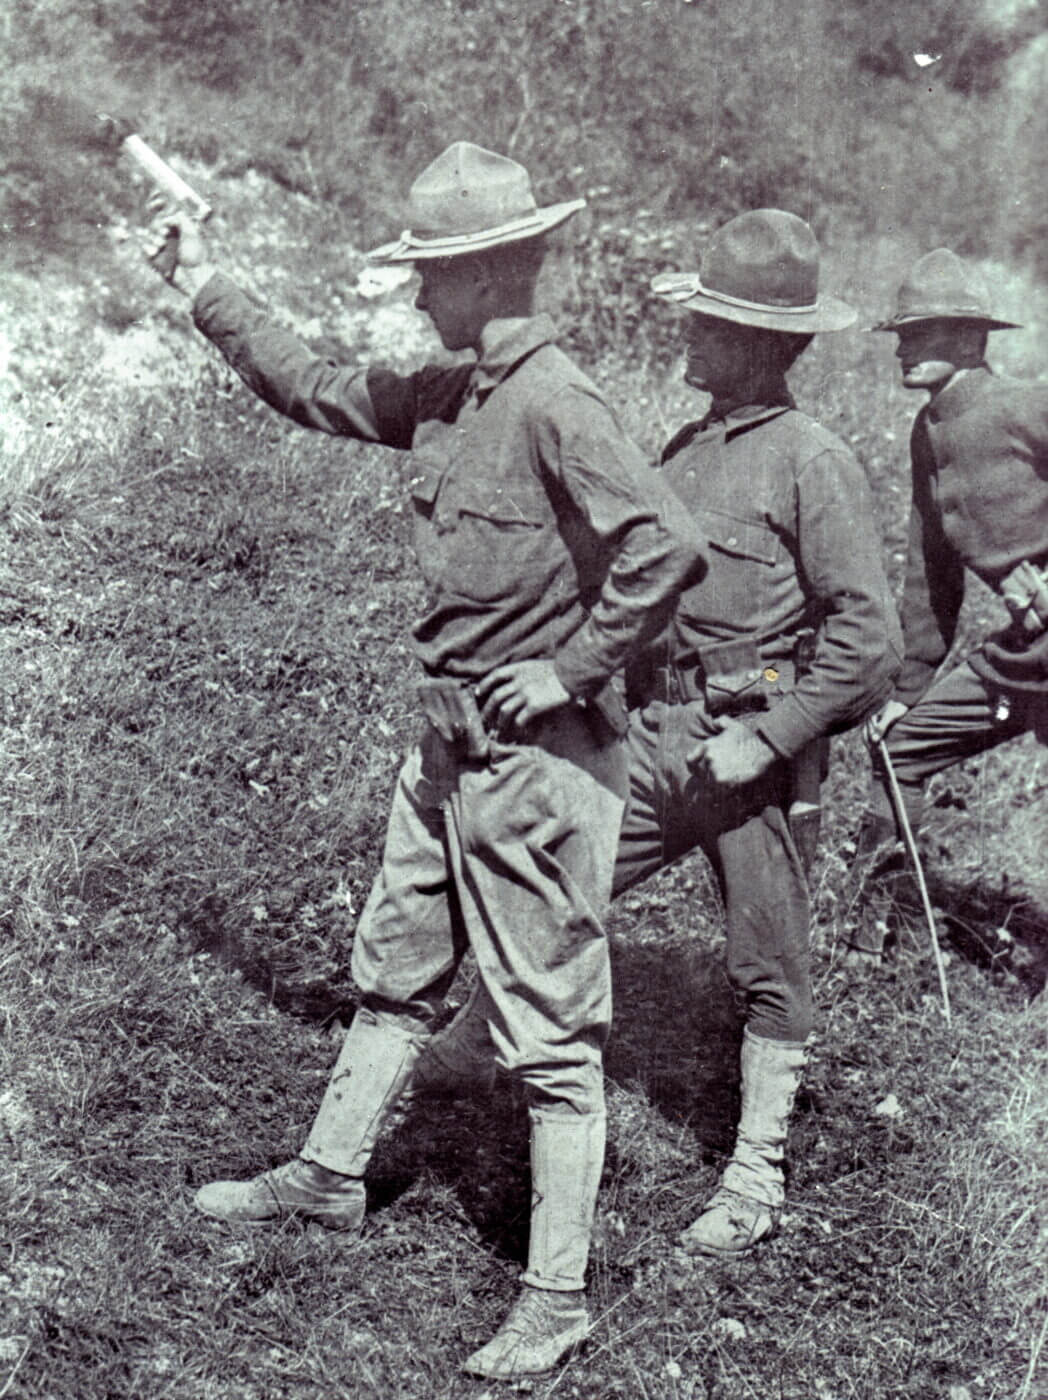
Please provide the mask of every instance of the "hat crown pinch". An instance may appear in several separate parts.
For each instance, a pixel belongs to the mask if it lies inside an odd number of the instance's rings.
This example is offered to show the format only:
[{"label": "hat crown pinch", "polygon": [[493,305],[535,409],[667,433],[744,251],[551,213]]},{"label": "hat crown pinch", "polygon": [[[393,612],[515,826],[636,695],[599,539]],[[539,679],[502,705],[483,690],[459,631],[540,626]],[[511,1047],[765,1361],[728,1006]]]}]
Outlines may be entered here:
[{"label": "hat crown pinch", "polygon": [[702,285],[709,291],[750,303],[776,308],[793,308],[814,306],[818,298],[819,254],[814,234],[804,221],[792,213],[774,209],[762,209],[739,215],[723,226],[713,237],[701,266]]},{"label": "hat crown pinch", "polygon": [[535,214],[537,207],[527,170],[517,162],[469,142],[459,141],[451,145],[420,174],[411,186],[408,209],[410,230],[418,237],[435,238],[474,234]]},{"label": "hat crown pinch", "polygon": [[897,317],[933,319],[937,316],[959,318],[968,315],[978,319],[992,319],[989,290],[982,276],[950,249],[941,246],[925,254],[916,261],[897,292]]}]

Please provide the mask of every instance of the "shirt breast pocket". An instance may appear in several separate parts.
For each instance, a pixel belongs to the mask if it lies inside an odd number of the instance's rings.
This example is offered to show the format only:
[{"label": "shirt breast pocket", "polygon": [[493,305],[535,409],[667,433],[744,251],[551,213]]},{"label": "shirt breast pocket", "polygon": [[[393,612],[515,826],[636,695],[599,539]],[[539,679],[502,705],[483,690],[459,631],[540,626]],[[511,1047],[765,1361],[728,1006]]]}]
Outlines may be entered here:
[{"label": "shirt breast pocket", "polygon": [[764,522],[736,516],[717,510],[704,509],[696,513],[712,547],[719,555],[742,562],[772,566],[777,562],[780,543],[777,534]]},{"label": "shirt breast pocket", "polygon": [[412,462],[412,474],[409,485],[413,516],[412,522],[415,551],[424,580],[431,590],[441,588],[444,582],[446,545],[436,519],[436,509],[445,467],[415,457]]},{"label": "shirt breast pocket", "polygon": [[512,596],[524,600],[543,586],[552,562],[550,529],[554,524],[552,509],[537,484],[499,481],[473,477],[461,482],[447,483],[436,512],[449,532],[446,582],[451,590],[468,598],[484,602]]}]

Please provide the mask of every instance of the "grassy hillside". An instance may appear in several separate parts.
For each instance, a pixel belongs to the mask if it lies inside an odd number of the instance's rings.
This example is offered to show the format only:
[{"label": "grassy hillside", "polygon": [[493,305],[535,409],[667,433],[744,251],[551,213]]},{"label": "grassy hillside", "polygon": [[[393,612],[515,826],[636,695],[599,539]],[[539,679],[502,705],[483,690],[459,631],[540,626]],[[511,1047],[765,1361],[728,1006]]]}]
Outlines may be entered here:
[{"label": "grassy hillside", "polygon": [[[2,609],[3,1034],[0,1099],[4,1241],[0,1381],[10,1395],[64,1397],[481,1396],[454,1368],[495,1321],[515,1289],[527,1220],[525,1115],[506,1084],[491,1103],[419,1109],[383,1146],[371,1178],[373,1216],[359,1244],[296,1226],[238,1235],[192,1214],[189,1193],[216,1173],[251,1173],[293,1152],[311,1115],[353,995],[346,975],[353,920],[373,872],[397,758],[414,731],[405,625],[418,603],[394,469],[375,452],[313,440],[282,426],[215,374],[177,397],[84,402],[85,415],[108,422],[107,439],[5,510]],[[767,1396],[1034,1397],[1042,1334],[1043,1000],[1029,1001],[1043,980],[1044,892],[1031,889],[1044,839],[1045,758],[1027,742],[950,779],[929,825],[941,906],[971,937],[943,920],[956,1025],[945,1029],[924,933],[914,928],[870,986],[850,992],[838,976],[846,852],[865,770],[860,747],[848,739],[836,751],[827,838],[816,876],[816,946],[820,1044],[792,1137],[790,1214],[778,1239],[741,1265],[695,1265],[673,1245],[730,1150],[737,1023],[721,970],[719,915],[701,864],[690,860],[623,902],[612,919],[618,1016],[608,1064],[613,1123],[592,1282],[599,1325],[586,1357],[533,1389],[537,1395],[699,1397]]]},{"label": "grassy hillside", "polygon": [[[528,1217],[523,1108],[505,1083],[490,1102],[416,1109],[381,1148],[371,1180],[372,1215],[359,1243],[298,1226],[238,1235],[193,1215],[188,1198],[202,1180],[261,1169],[298,1148],[354,1000],[347,972],[354,920],[375,872],[392,780],[416,726],[407,629],[422,597],[408,546],[399,465],[378,451],[310,437],[258,406],[186,326],[185,307],[143,268],[134,235],[142,195],[97,144],[84,111],[125,108],[214,200],[224,259],[314,345],[336,355],[413,362],[436,349],[404,286],[373,294],[359,249],[390,235],[409,173],[458,135],[512,148],[534,168],[541,199],[588,190],[592,209],[566,232],[543,289],[575,349],[650,453],[702,403],[679,382],[676,316],[649,306],[646,275],[689,260],[707,228],[751,201],[774,200],[812,215],[827,249],[826,282],[876,318],[914,253],[943,237],[979,257],[1022,332],[993,338],[996,363],[1029,374],[1048,364],[1045,294],[1035,274],[1040,146],[1015,136],[1038,51],[1035,6],[990,23],[972,6],[800,6],[788,27],[771,4],[494,3],[106,4],[12,3],[0,19],[5,321],[0,328],[0,1298],[0,1396],[90,1400],[308,1400],[335,1395],[431,1400],[494,1395],[455,1371],[514,1295]],[[836,744],[814,900],[819,1044],[792,1135],[790,1208],[779,1237],[744,1263],[697,1265],[674,1248],[731,1149],[738,1021],[722,975],[719,912],[701,861],[687,861],[621,902],[611,918],[618,1014],[608,1061],[611,1129],[591,1287],[599,1325],[584,1357],[532,1388],[536,1396],[676,1400],[1034,1400],[1044,1378],[1045,978],[1048,941],[1048,756],[1028,738],[935,784],[926,838],[956,1020],[945,1027],[924,931],[905,927],[884,971],[856,990],[839,975],[848,857],[867,773],[863,746],[851,735]],[[857,332],[819,341],[801,365],[798,398],[854,447],[872,483],[888,568],[898,582],[906,502],[905,443],[916,400],[899,389],[887,340]],[[996,617],[992,600],[972,590],[961,645]],[[927,82],[910,58],[942,52]]]},{"label": "grassy hillside", "polygon": [[406,172],[417,169],[453,139],[469,136],[518,155],[534,170],[541,198],[583,189],[610,219],[649,210],[657,219],[704,225],[758,204],[779,204],[813,219],[825,236],[844,226],[869,234],[907,232],[922,243],[947,241],[976,254],[1042,258],[1043,232],[1045,26],[1044,3],[939,0],[872,8],[858,1],[805,0],[786,11],[772,0],[742,0],[732,5],[682,0],[489,0],[411,0],[199,1],[112,0],[86,8],[63,0],[11,0],[5,20],[0,105],[7,227],[29,242],[61,241],[104,215],[114,196],[112,185],[80,158],[86,134],[69,129],[67,102],[128,114],[169,150],[232,174],[249,167],[334,206],[359,242],[382,236],[397,217]]}]

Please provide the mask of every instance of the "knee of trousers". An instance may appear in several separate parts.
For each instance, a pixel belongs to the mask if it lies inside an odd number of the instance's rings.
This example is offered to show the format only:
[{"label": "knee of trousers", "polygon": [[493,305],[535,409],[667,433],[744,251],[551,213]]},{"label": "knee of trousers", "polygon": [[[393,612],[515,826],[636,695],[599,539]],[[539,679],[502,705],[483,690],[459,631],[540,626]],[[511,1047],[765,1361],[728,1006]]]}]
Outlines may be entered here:
[{"label": "knee of trousers", "polygon": [[573,1064],[548,1064],[520,1067],[518,1074],[525,1086],[525,1094],[529,1109],[556,1113],[579,1114],[604,1113],[605,1106],[602,1064],[589,1062]]},{"label": "knee of trousers", "polygon": [[376,1024],[389,1026],[410,1034],[429,1037],[432,1033],[437,1017],[427,1004],[413,1001],[405,1002],[389,1000],[380,996],[366,994],[361,998],[358,1014]]},{"label": "knee of trousers", "polygon": [[729,947],[727,970],[732,985],[745,1001],[747,1026],[753,1034],[770,1040],[800,1042],[806,1040],[814,1028],[814,1010],[807,949],[795,957],[782,956],[759,962],[746,955],[732,957]]}]

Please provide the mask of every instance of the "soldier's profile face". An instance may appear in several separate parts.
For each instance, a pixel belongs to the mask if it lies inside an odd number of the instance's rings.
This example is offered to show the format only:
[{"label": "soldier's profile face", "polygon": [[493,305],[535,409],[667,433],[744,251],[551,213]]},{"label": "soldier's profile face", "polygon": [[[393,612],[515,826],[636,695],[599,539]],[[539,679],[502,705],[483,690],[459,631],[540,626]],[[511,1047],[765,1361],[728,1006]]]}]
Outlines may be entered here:
[{"label": "soldier's profile face", "polygon": [[932,389],[952,376],[964,360],[962,334],[957,323],[946,320],[933,320],[902,327],[898,332],[898,344],[895,353],[900,365],[904,387]]},{"label": "soldier's profile face", "polygon": [[480,334],[486,319],[486,311],[482,303],[482,287],[475,258],[461,257],[423,260],[415,265],[421,276],[421,286],[416,296],[415,307],[429,316],[446,349],[454,351],[478,347]]},{"label": "soldier's profile face", "polygon": [[751,339],[745,328],[720,318],[693,312],[689,314],[686,332],[687,363],[684,378],[692,387],[711,394],[715,399],[727,396],[747,381],[752,371]]}]

